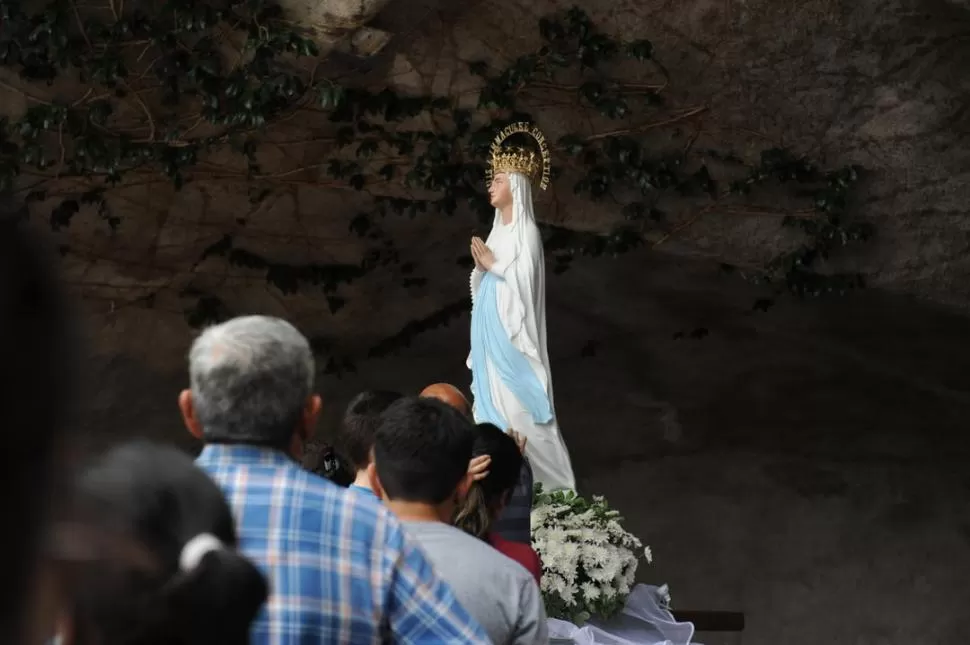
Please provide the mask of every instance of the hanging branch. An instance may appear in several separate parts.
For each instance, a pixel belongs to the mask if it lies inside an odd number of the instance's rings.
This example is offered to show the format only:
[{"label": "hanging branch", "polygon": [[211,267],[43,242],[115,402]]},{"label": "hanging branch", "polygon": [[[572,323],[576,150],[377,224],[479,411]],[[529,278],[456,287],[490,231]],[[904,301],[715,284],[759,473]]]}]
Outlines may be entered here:
[{"label": "hanging branch", "polygon": [[[556,274],[568,269],[576,257],[614,256],[645,246],[660,247],[710,217],[764,217],[799,233],[801,242],[745,276],[768,285],[772,297],[759,299],[758,309],[785,291],[804,298],[863,286],[861,276],[825,273],[824,260],[872,234],[871,226],[851,218],[851,192],[858,179],[858,168],[825,169],[785,149],[766,148],[755,164],[747,164],[729,150],[699,150],[697,143],[710,109],[705,105],[673,105],[665,94],[675,77],[658,61],[649,40],[620,41],[599,30],[578,7],[538,21],[540,47],[497,71],[481,60],[469,64],[469,73],[481,78],[477,109],[458,109],[457,97],[409,95],[342,85],[298,67],[297,60],[319,56],[315,43],[283,18],[281,7],[271,0],[232,1],[219,10],[195,0],[166,2],[154,17],[114,4],[110,14],[58,0],[31,11],[22,0],[0,0],[0,63],[31,84],[48,83],[47,99],[31,89],[28,111],[19,119],[0,123],[0,190],[20,191],[36,213],[43,206],[53,230],[69,229],[76,217],[94,213],[113,233],[128,225],[114,201],[124,187],[167,180],[178,190],[189,182],[239,182],[255,206],[271,196],[305,184],[353,191],[371,200],[352,220],[347,234],[366,242],[358,263],[302,266],[261,256],[238,245],[230,229],[195,262],[216,260],[247,269],[284,295],[315,288],[326,298],[331,315],[338,316],[349,296],[343,287],[377,272],[393,272],[405,288],[433,288],[383,232],[380,221],[388,217],[429,218],[472,212],[488,223],[494,213],[485,194],[483,162],[494,130],[521,119],[544,124],[539,106],[552,98],[614,126],[564,134],[554,145],[560,162],[552,191],[606,204],[618,215],[615,227],[606,234],[575,231],[565,225],[543,225],[545,246]],[[280,140],[275,130],[298,116],[325,122],[326,136],[314,138],[330,148],[316,164],[268,171],[260,166],[261,150],[302,142]],[[463,298],[429,318],[412,321],[365,353],[372,358],[407,345],[413,337],[468,310]],[[221,296],[189,287],[182,291],[187,322],[196,327],[232,315]],[[643,65],[636,84],[616,78],[613,72],[623,60]],[[353,368],[351,359],[331,361],[335,374]],[[657,146],[660,131],[676,144]],[[435,123],[433,131],[419,128],[414,123]],[[775,192],[770,202],[759,196],[766,190]]]}]

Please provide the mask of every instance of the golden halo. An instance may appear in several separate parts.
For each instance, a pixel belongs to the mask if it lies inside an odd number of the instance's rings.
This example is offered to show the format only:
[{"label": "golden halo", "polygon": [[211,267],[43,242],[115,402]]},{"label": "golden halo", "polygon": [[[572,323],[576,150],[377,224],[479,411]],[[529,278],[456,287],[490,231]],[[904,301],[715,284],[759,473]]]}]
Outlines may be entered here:
[{"label": "golden halo", "polygon": [[[537,182],[542,191],[548,187],[551,169],[551,157],[545,136],[537,126],[524,122],[518,122],[503,128],[495,137],[490,149],[490,158],[486,174],[486,180],[489,185],[494,175],[503,172],[517,172],[529,177],[533,182]],[[511,136],[518,133],[527,134],[534,139],[538,147],[538,153],[521,147],[503,147],[503,143]]]}]

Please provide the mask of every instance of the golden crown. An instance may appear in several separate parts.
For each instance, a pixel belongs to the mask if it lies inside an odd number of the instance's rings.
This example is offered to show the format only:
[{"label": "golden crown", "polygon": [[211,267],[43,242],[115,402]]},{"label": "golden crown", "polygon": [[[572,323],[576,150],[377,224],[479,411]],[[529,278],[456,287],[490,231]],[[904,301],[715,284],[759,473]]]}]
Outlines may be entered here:
[{"label": "golden crown", "polygon": [[[549,149],[543,134],[537,127],[523,122],[519,122],[506,127],[497,134],[491,146],[490,160],[485,179],[490,183],[494,175],[500,173],[510,173],[514,172],[523,174],[534,182],[538,182],[540,189],[545,190],[549,182],[551,166]],[[538,152],[517,146],[503,146],[503,142],[511,136],[518,133],[530,135],[538,145]]]}]

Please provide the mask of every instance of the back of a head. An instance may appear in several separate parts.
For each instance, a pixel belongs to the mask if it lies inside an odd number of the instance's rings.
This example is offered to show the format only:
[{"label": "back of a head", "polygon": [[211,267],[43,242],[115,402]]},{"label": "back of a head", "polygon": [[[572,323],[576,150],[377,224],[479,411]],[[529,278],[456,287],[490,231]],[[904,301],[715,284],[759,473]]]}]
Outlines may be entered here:
[{"label": "back of a head", "polygon": [[374,451],[376,470],[385,493],[390,500],[440,504],[451,496],[466,473],[474,442],[474,428],[469,421],[453,408],[437,400],[417,397],[406,397],[392,404],[383,414],[376,434]]},{"label": "back of a head", "polygon": [[6,555],[5,580],[0,595],[0,643],[17,643],[21,631],[41,555],[39,551],[53,489],[60,474],[55,459],[62,439],[61,428],[72,407],[77,340],[67,299],[56,276],[57,259],[26,227],[18,213],[13,214],[5,201],[0,207],[0,360],[7,377],[0,391],[0,408],[4,413],[5,443],[0,458],[0,467],[4,480],[3,507],[7,525],[16,528],[0,533],[0,550]]},{"label": "back of a head", "polygon": [[401,393],[390,391],[366,391],[357,395],[349,404],[343,417],[338,437],[338,448],[355,470],[363,470],[368,465],[374,444],[376,432],[383,412],[396,401],[402,398]]},{"label": "back of a head", "polygon": [[84,472],[76,487],[75,525],[87,528],[82,534],[103,536],[87,545],[88,556],[73,568],[69,586],[76,645],[247,645],[250,625],[268,594],[267,582],[251,562],[235,550],[236,537],[231,512],[218,486],[184,454],[172,448],[137,442],[114,449]]},{"label": "back of a head", "polygon": [[420,394],[421,397],[437,399],[451,406],[467,417],[471,417],[471,406],[463,393],[456,387],[447,383],[436,383],[426,387]]},{"label": "back of a head", "polygon": [[292,325],[281,319],[265,316],[244,316],[206,329],[194,342],[189,354],[189,366],[193,404],[207,442],[247,443],[280,447],[288,443],[300,419],[312,390],[315,366],[311,348],[306,338]]},{"label": "back of a head", "polygon": [[464,531],[481,539],[486,539],[491,529],[496,513],[502,506],[517,484],[523,462],[523,457],[513,438],[493,424],[485,423],[476,426],[475,431],[476,437],[473,450],[473,456],[490,455],[489,474],[483,479],[474,483],[465,499],[455,513],[453,523]]},{"label": "back of a head", "polygon": [[473,456],[487,455],[491,457],[488,476],[478,483],[485,494],[486,501],[490,503],[497,501],[514,488],[518,482],[523,462],[523,457],[518,446],[513,438],[493,424],[484,423],[476,426],[476,437],[473,449]]}]

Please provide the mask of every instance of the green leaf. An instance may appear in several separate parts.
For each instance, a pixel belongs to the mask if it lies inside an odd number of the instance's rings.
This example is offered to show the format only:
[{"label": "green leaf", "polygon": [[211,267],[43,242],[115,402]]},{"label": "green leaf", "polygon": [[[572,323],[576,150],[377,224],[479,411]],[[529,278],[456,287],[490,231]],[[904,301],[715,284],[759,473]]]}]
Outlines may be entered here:
[{"label": "green leaf", "polygon": [[57,231],[69,227],[73,218],[80,210],[80,206],[76,200],[72,199],[65,200],[51,211],[50,218],[50,227],[52,231]]},{"label": "green leaf", "polygon": [[766,312],[775,304],[773,299],[767,298],[759,298],[753,303],[752,309],[758,311]]},{"label": "green leaf", "polygon": [[596,64],[606,62],[612,58],[618,50],[617,44],[611,39],[601,34],[593,34],[584,40],[583,47],[587,53]]},{"label": "green leaf", "polygon": [[102,100],[92,102],[88,107],[88,117],[92,123],[99,125],[104,126],[113,111],[112,105],[107,101]]},{"label": "green leaf", "polygon": [[622,99],[617,98],[599,102],[598,106],[600,113],[612,119],[621,119],[627,117],[630,111],[628,104]]},{"label": "green leaf", "polygon": [[544,40],[552,42],[562,40],[565,36],[565,31],[563,27],[560,23],[549,18],[541,18],[538,24],[540,35]]},{"label": "green leaf", "polygon": [[472,113],[468,110],[456,110],[452,112],[452,117],[458,136],[464,136],[470,129],[472,122]]},{"label": "green leaf", "polygon": [[319,104],[322,109],[335,109],[339,107],[343,101],[345,96],[345,92],[343,88],[334,84],[327,83],[321,86],[319,93]]},{"label": "green leaf", "polygon": [[601,82],[588,81],[579,88],[580,95],[592,104],[596,105],[604,95],[606,91],[604,86]]},{"label": "green leaf", "polygon": [[694,173],[693,178],[706,193],[711,197],[717,199],[717,184],[706,165],[704,165]]},{"label": "green leaf", "polygon": [[327,169],[328,174],[333,177],[338,179],[343,177],[346,173],[343,165],[340,160],[333,159],[328,162]]},{"label": "green leaf", "polygon": [[639,61],[645,61],[651,58],[653,54],[653,45],[650,40],[643,39],[641,40],[636,40],[629,43],[625,47],[627,55]]},{"label": "green leaf", "polygon": [[358,157],[363,157],[368,158],[374,155],[378,149],[378,142],[372,139],[368,139],[361,142],[358,147],[356,155]]},{"label": "green leaf", "polygon": [[349,229],[361,237],[365,237],[372,227],[372,222],[370,216],[364,212],[354,217],[350,224]]},{"label": "green leaf", "polygon": [[649,210],[646,204],[639,202],[635,202],[626,205],[622,211],[625,218],[629,220],[641,220],[645,218]]},{"label": "green leaf", "polygon": [[592,29],[592,23],[587,14],[581,8],[573,6],[565,15],[566,21],[570,35],[583,39],[589,34]]},{"label": "green leaf", "polygon": [[558,140],[558,145],[564,149],[569,156],[578,156],[583,152],[586,146],[585,140],[577,134],[569,134],[562,137]]}]

